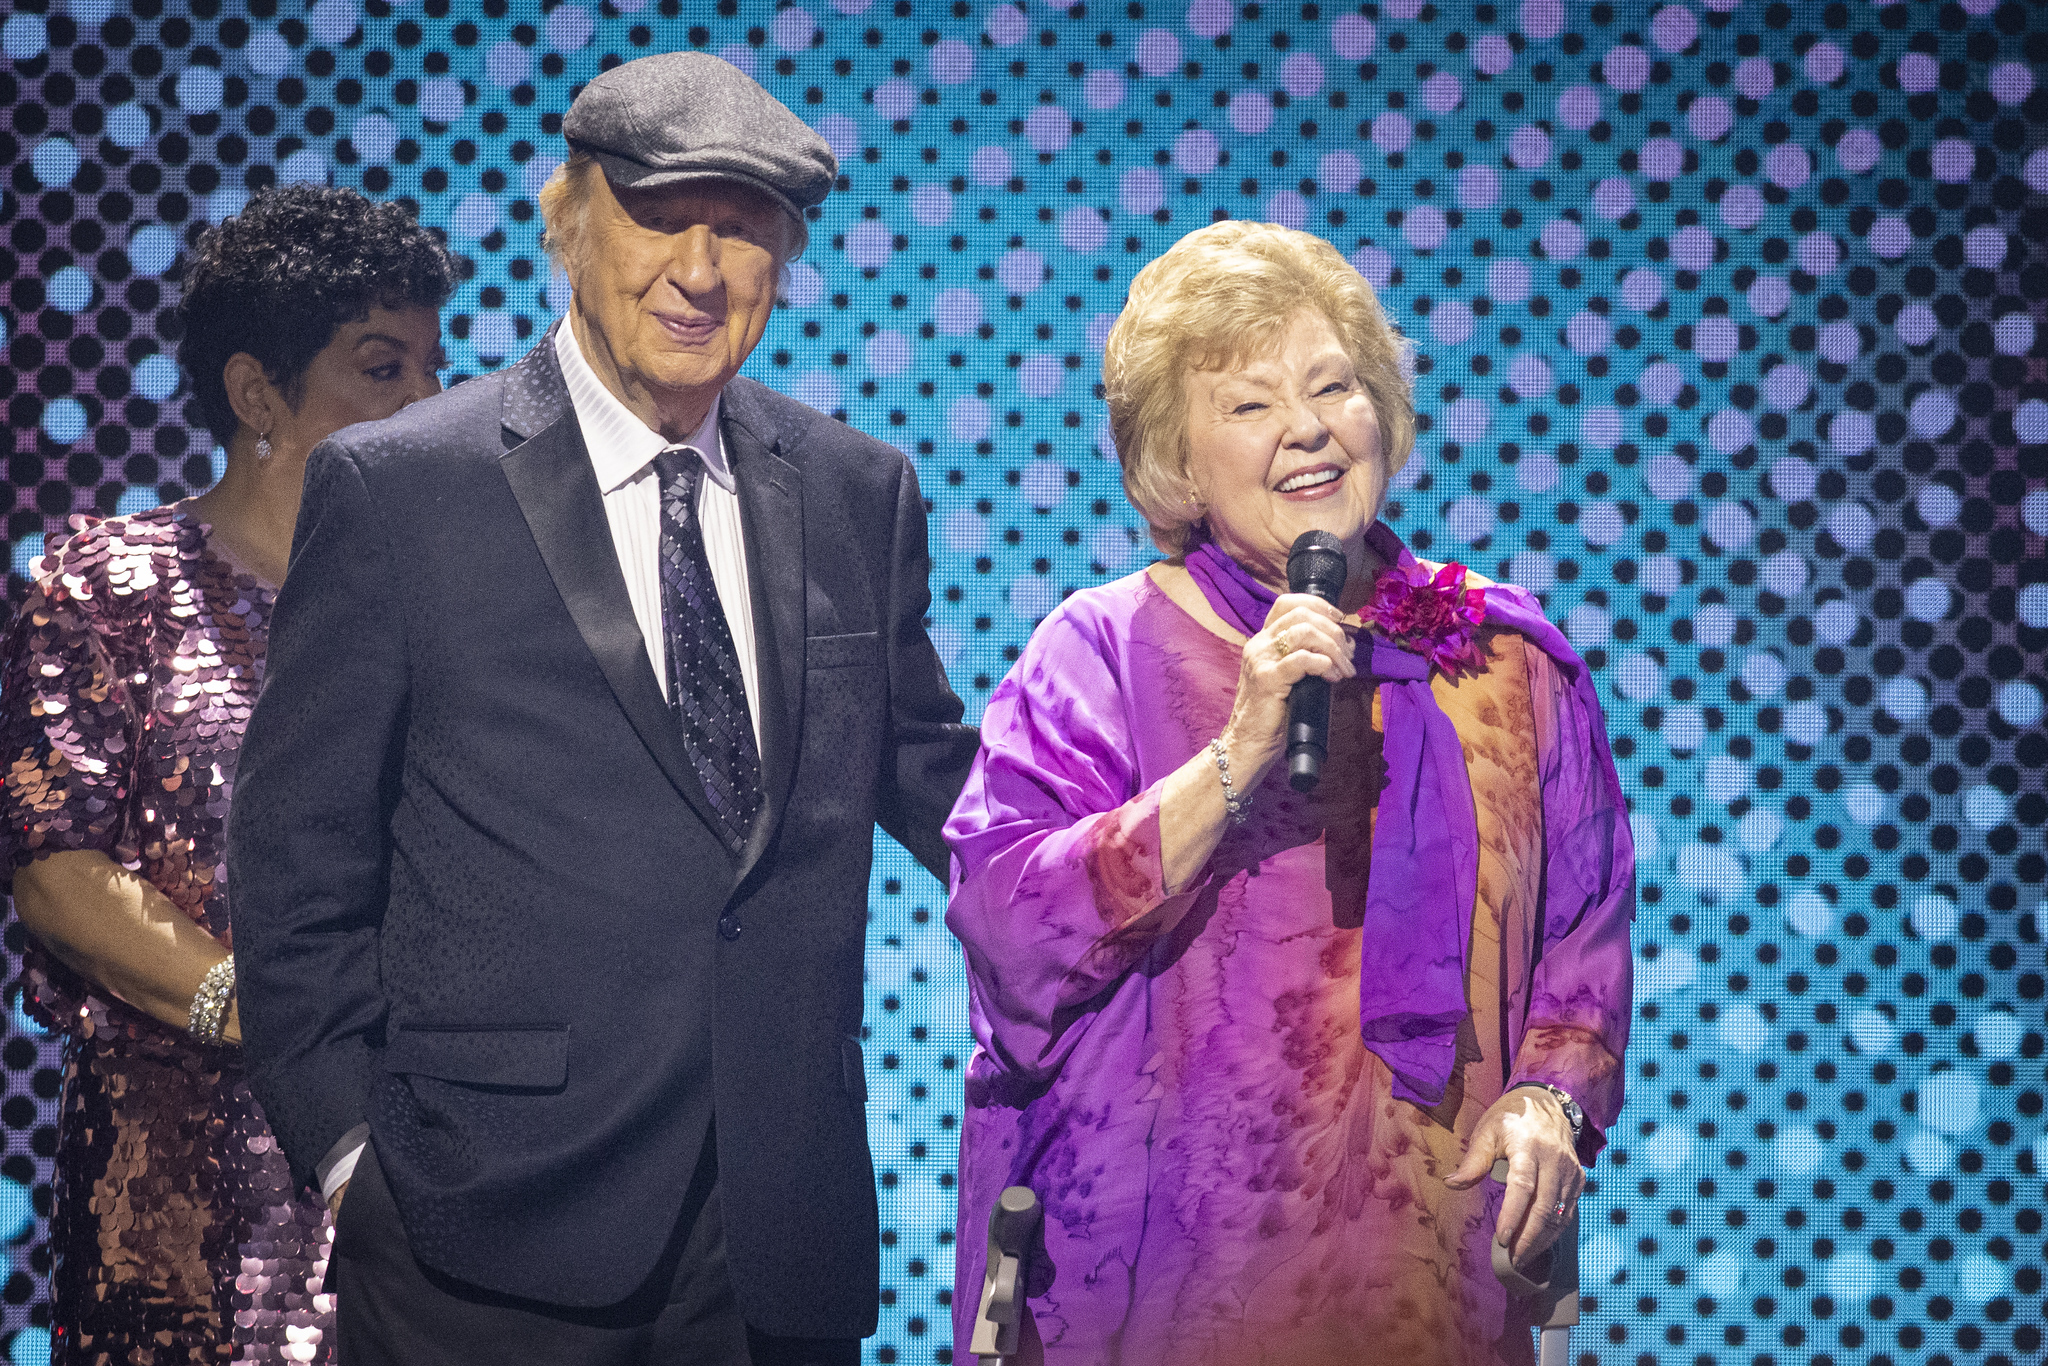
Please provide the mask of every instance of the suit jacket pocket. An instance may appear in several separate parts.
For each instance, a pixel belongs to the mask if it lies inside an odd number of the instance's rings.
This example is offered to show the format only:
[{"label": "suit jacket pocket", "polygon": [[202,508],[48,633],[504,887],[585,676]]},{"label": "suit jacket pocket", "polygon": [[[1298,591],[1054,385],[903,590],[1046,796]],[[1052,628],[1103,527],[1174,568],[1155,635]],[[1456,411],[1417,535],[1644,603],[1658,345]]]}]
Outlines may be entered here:
[{"label": "suit jacket pocket", "polygon": [[551,1091],[566,1083],[569,1037],[567,1025],[521,1025],[496,1027],[400,1027],[379,1056],[379,1065],[386,1072],[479,1086]]},{"label": "suit jacket pocket", "polygon": [[880,666],[885,663],[885,653],[881,635],[876,631],[849,634],[809,637],[806,642],[806,668],[812,670],[837,668],[863,665]]}]

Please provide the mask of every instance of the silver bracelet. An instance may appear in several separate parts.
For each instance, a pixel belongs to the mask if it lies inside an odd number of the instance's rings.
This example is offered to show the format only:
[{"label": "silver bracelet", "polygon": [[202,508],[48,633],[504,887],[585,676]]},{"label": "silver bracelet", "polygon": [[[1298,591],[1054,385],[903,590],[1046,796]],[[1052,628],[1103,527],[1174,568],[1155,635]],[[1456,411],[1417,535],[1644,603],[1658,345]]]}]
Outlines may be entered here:
[{"label": "silver bracelet", "polygon": [[202,1042],[215,1043],[220,1041],[227,1025],[235,991],[235,976],[234,961],[232,956],[223,959],[208,970],[192,1000],[188,1018],[188,1030]]},{"label": "silver bracelet", "polygon": [[1234,787],[1227,753],[1219,736],[1210,742],[1209,748],[1220,778],[1227,814],[1233,825],[1242,826],[1248,819],[1251,802],[1249,797],[1239,798]]},{"label": "silver bracelet", "polygon": [[1552,1095],[1559,1103],[1571,1127],[1574,1144],[1578,1142],[1582,1134],[1585,1118],[1583,1110],[1569,1093],[1562,1088],[1550,1083],[1535,1081],[1516,1082],[1509,1090],[1527,1088],[1544,1090]]}]

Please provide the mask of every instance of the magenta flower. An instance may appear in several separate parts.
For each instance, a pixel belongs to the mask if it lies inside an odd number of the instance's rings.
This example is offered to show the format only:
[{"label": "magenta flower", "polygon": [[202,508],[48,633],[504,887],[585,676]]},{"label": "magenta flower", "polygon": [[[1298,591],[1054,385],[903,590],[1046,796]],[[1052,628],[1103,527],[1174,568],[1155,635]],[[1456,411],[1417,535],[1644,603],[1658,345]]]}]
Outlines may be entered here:
[{"label": "magenta flower", "polygon": [[1454,678],[1465,672],[1476,672],[1486,660],[1475,636],[1486,615],[1484,590],[1465,588],[1468,571],[1463,564],[1447,563],[1432,576],[1420,562],[1405,567],[1389,566],[1376,580],[1371,598],[1360,611],[1360,621],[1403,649],[1425,656],[1441,673]]}]

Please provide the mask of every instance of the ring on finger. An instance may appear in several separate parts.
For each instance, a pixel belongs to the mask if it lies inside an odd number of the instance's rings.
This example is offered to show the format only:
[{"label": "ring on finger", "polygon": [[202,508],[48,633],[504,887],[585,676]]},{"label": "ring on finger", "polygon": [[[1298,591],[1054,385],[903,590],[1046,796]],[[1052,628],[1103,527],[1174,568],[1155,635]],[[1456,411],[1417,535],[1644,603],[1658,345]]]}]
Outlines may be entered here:
[{"label": "ring on finger", "polygon": [[1552,1213],[1556,1216],[1561,1217],[1565,1214],[1567,1207],[1567,1202],[1561,1201],[1553,1207]]},{"label": "ring on finger", "polygon": [[1283,659],[1292,652],[1292,648],[1288,631],[1283,630],[1275,634],[1273,641],[1276,659]]}]

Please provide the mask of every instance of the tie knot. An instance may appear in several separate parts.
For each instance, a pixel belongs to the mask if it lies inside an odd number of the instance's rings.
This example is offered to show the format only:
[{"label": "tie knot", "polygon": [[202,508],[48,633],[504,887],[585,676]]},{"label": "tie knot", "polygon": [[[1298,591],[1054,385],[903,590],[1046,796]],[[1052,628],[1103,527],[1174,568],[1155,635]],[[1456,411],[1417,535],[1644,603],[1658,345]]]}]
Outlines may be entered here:
[{"label": "tie knot", "polygon": [[678,445],[667,447],[656,455],[653,462],[664,497],[678,491],[686,495],[695,492],[704,472],[704,465],[701,455],[694,447]]}]

